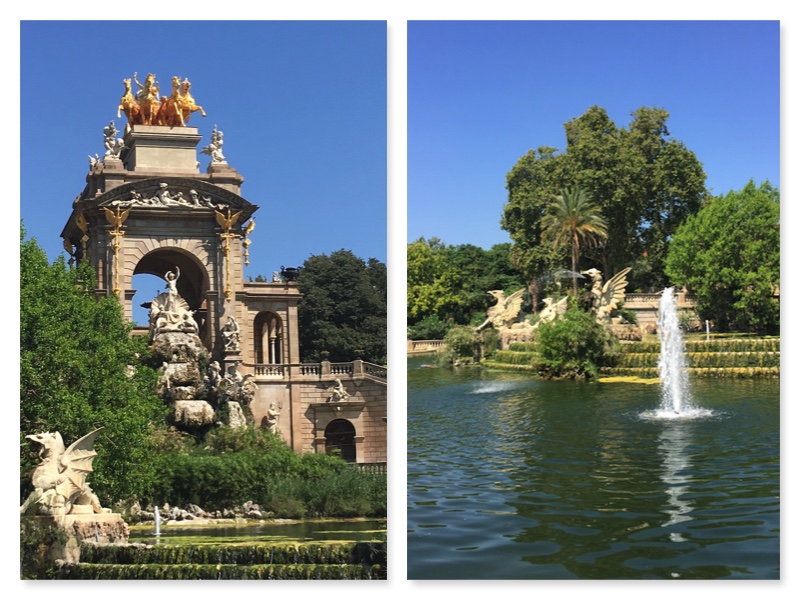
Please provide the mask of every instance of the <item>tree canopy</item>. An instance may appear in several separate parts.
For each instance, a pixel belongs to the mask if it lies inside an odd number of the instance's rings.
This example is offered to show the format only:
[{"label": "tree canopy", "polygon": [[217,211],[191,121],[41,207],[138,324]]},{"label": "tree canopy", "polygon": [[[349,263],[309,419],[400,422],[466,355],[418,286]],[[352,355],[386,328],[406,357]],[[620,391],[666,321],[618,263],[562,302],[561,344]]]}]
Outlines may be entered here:
[{"label": "tree canopy", "polygon": [[513,256],[535,294],[537,279],[562,264],[566,256],[557,253],[544,242],[542,222],[551,199],[565,186],[580,186],[601,206],[608,230],[608,239],[587,257],[585,266],[598,266],[608,277],[626,266],[634,267],[629,278],[634,287],[661,286],[667,284],[663,265],[669,238],[685,218],[699,209],[707,195],[703,168],[696,156],[680,141],[670,138],[666,125],[669,113],[660,107],[642,107],[632,113],[633,119],[628,129],[618,128],[601,107],[593,106],[582,115],[565,123],[566,149],[561,153],[550,147],[541,147],[522,156],[507,175],[508,201],[504,207],[501,225],[510,235],[514,243]]},{"label": "tree canopy", "polygon": [[90,483],[103,502],[141,495],[151,484],[154,474],[149,443],[150,426],[164,424],[166,408],[155,393],[156,373],[139,362],[137,354],[145,352],[144,339],[130,337],[131,325],[124,318],[117,297],[96,297],[94,273],[88,263],[71,270],[61,256],[51,264],[35,239],[26,240],[22,229],[20,260],[20,434],[22,494],[26,494],[30,485],[29,469],[38,463],[33,445],[23,436],[44,431],[59,431],[67,445],[99,427],[105,428],[96,441],[98,453]]},{"label": "tree canopy", "polygon": [[428,240],[421,238],[407,245],[407,324],[418,330],[422,338],[412,333],[414,339],[430,339],[426,331],[438,331],[441,337],[447,328],[457,324],[465,325],[474,321],[481,322],[485,317],[486,310],[492,302],[489,290],[500,289],[510,293],[518,290],[525,285],[510,260],[510,244],[497,244],[487,250],[471,244],[447,245],[436,237]]},{"label": "tree canopy", "polygon": [[374,258],[365,261],[348,250],[342,249],[329,254],[310,256],[302,266],[298,279],[299,290],[304,296],[299,305],[299,327],[301,359],[305,362],[315,362],[325,358],[337,362],[351,361],[358,358],[378,364],[385,364],[387,355],[387,274],[385,264]]},{"label": "tree canopy", "polygon": [[731,191],[725,195],[713,198],[695,215],[691,216],[677,230],[670,243],[666,261],[666,272],[675,284],[685,286],[697,296],[698,312],[701,318],[713,321],[721,331],[736,330],[776,331],[779,326],[779,301],[776,296],[780,283],[780,192],[767,182],[757,186],[752,180],[740,191]]}]

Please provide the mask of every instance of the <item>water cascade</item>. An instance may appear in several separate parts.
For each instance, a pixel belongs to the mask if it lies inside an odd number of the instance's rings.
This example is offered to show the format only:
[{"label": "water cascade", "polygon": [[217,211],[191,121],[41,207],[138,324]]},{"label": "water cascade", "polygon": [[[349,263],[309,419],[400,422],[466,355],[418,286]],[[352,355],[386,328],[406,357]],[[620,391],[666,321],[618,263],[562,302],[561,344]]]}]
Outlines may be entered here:
[{"label": "water cascade", "polygon": [[156,506],[154,510],[154,520],[155,526],[154,535],[156,536],[160,536],[161,532],[160,531],[160,515],[158,506]]}]

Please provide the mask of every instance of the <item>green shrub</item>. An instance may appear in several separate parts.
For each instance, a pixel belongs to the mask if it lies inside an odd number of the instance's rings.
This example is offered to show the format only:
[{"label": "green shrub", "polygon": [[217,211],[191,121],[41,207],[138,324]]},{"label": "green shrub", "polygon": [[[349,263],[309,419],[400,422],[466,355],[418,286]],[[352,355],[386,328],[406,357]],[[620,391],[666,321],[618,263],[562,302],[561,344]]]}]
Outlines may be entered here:
[{"label": "green shrub", "polygon": [[539,329],[538,346],[539,355],[537,369],[542,376],[549,378],[581,378],[597,377],[600,367],[613,366],[620,353],[619,343],[604,326],[597,323],[594,316],[572,306],[562,317],[550,322],[542,324]]},{"label": "green shrub", "polygon": [[293,451],[278,437],[263,428],[246,427],[237,429],[221,428],[208,434],[203,444],[191,445],[163,452],[156,456],[156,481],[148,498],[142,502],[165,503],[181,506],[191,503],[210,511],[232,508],[249,500],[261,505],[277,517],[296,518],[307,516],[347,517],[354,516],[386,516],[386,476],[360,473],[339,457],[322,454],[300,454]]},{"label": "green shrub", "polygon": [[444,344],[445,348],[441,353],[441,358],[446,362],[451,363],[457,360],[472,360],[475,355],[476,348],[478,341],[474,328],[467,326],[456,326],[448,331],[444,339]]}]

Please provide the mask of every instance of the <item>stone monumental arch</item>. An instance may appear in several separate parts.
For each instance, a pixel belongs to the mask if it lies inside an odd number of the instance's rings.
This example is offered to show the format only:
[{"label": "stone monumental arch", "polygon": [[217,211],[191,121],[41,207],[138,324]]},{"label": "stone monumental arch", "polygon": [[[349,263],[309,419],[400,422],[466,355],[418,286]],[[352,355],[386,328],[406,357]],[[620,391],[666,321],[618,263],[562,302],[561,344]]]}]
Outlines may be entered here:
[{"label": "stone monumental arch", "polygon": [[[195,112],[206,113],[191,97],[188,80],[172,79],[172,95],[159,97],[155,75],[149,74],[142,84],[132,77],[139,90],[132,93],[131,80],[125,79],[117,116],[126,115],[125,132],[118,132],[113,120],[103,129],[105,154],[91,158],[85,186],[73,203],[72,211],[61,235],[71,260],[89,261],[97,273],[100,294],[119,296],[125,316],[133,321],[133,277],[139,273],[163,277],[167,291],[151,302],[151,333],[188,331],[199,340],[204,357],[200,374],[207,387],[219,381],[248,381],[247,407],[256,425],[272,428],[297,452],[337,453],[351,462],[375,464],[386,463],[386,368],[356,360],[350,363],[300,363],[297,309],[301,296],[291,268],[269,282],[247,282],[244,277],[258,206],[241,196],[242,177],[227,161],[222,151],[223,133],[215,126],[200,152],[211,157],[205,173],[201,172],[197,149],[202,139],[200,128],[187,124]],[[165,364],[165,380],[175,399],[177,427],[189,412],[204,424],[211,425],[218,419],[213,406],[199,412],[194,409],[206,400],[192,397],[191,386],[169,385],[170,369],[179,385],[176,364]],[[178,301],[181,307],[170,312],[161,310]]]}]

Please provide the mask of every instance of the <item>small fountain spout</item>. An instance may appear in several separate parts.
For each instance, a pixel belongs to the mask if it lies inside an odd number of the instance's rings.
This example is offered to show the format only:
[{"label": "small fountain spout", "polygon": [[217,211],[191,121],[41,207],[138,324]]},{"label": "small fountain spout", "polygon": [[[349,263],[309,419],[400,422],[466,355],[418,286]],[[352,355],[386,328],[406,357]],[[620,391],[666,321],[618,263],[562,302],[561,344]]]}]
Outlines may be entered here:
[{"label": "small fountain spout", "polygon": [[154,528],[155,526],[154,535],[156,536],[160,536],[160,515],[158,506],[156,506],[154,510]]}]

